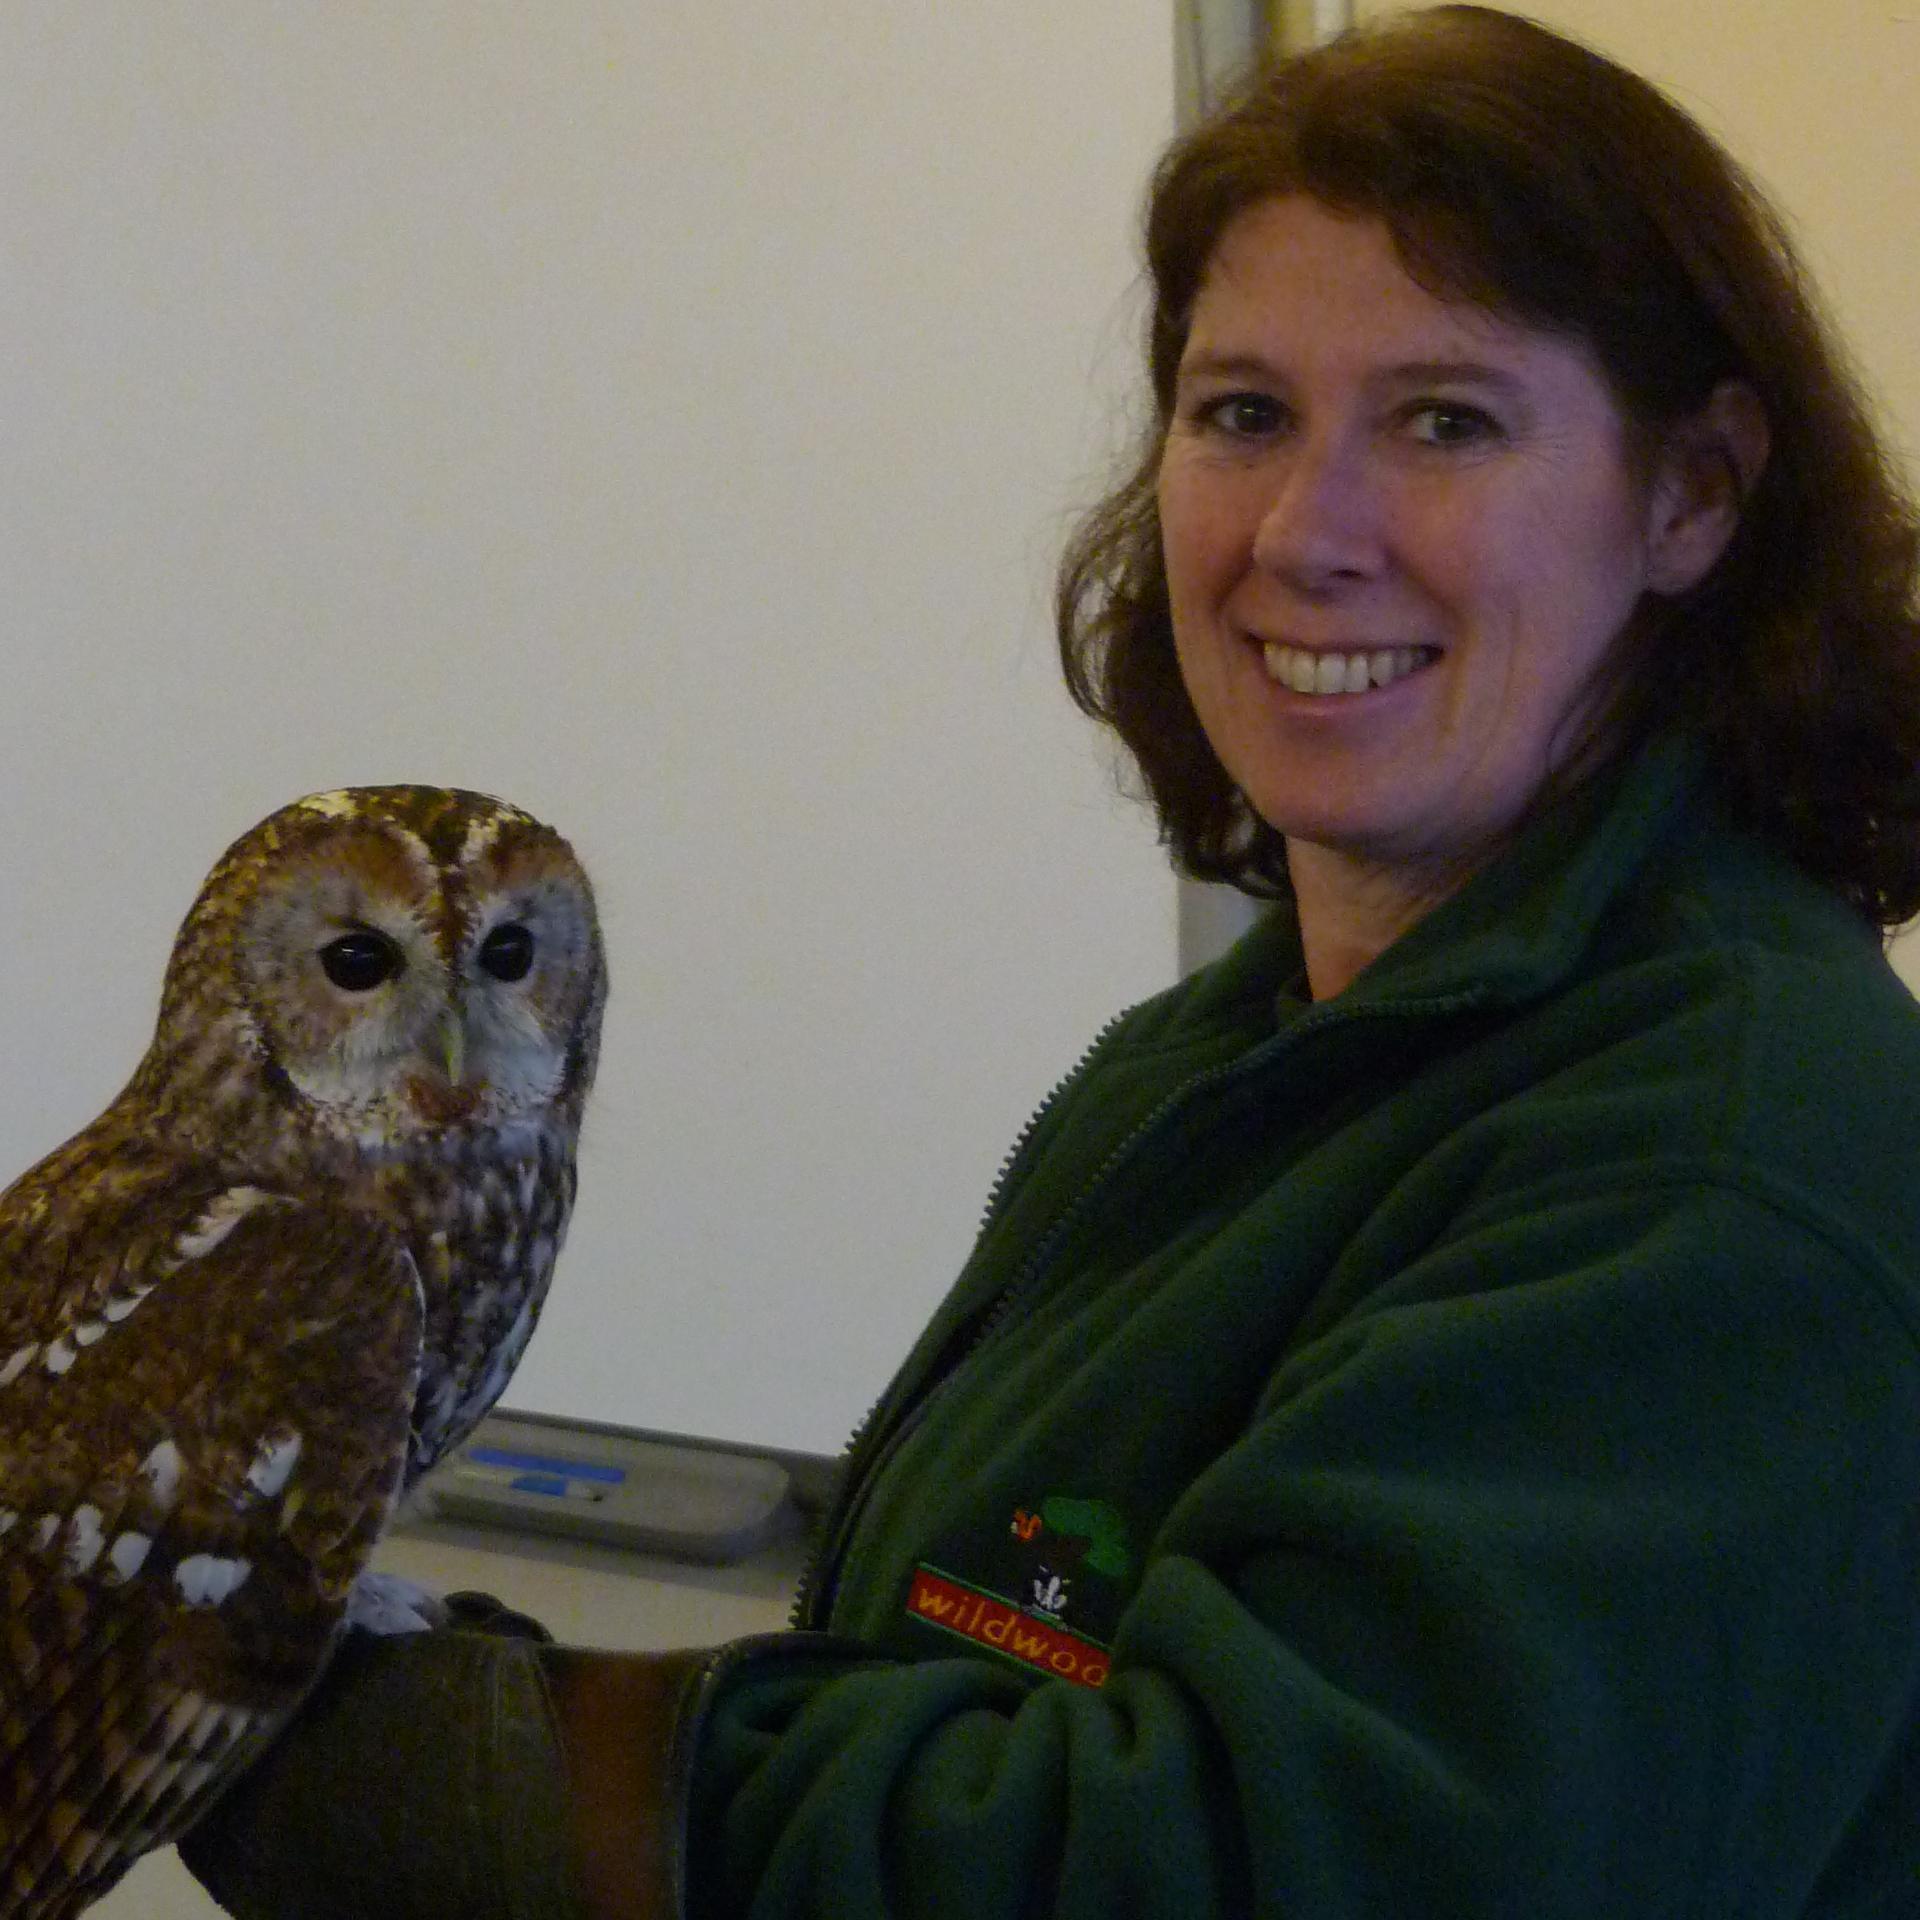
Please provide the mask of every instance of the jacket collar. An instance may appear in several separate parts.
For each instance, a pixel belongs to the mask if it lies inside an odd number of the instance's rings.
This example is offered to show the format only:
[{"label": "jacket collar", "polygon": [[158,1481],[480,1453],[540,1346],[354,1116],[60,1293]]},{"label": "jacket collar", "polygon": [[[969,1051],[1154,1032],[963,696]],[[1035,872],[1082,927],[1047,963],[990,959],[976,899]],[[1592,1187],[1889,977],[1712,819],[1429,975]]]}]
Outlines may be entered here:
[{"label": "jacket collar", "polygon": [[1353,984],[1365,998],[1428,999],[1469,995],[1483,1002],[1517,1003],[1537,997],[1565,980],[1589,949],[1601,919],[1680,822],[1695,814],[1704,784],[1704,757],[1694,742],[1677,736],[1664,736],[1541,812],[1501,855],[1392,945]]},{"label": "jacket collar", "polygon": [[[1601,919],[1680,822],[1694,818],[1705,799],[1705,758],[1694,741],[1665,734],[1539,813],[1499,857],[1423,918],[1361,973],[1338,999],[1320,1005],[1357,1011],[1420,1004],[1518,1004],[1548,992],[1568,977],[1589,947]],[[1299,977],[1303,959],[1295,909],[1287,902],[1263,918],[1222,963],[1229,980],[1257,988],[1268,1003],[1281,998],[1283,1019],[1299,1018],[1306,1008],[1285,991],[1285,983]]]}]

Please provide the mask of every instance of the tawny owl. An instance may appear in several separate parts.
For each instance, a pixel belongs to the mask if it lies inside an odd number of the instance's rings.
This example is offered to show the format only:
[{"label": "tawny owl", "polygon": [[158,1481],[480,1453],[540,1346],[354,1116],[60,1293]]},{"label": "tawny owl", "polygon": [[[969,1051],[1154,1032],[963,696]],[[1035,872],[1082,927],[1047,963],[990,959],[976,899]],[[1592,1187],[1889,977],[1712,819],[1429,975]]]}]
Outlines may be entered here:
[{"label": "tawny owl", "polygon": [[591,891],[565,841],[523,812],[476,793],[399,785],[315,795],[280,810],[235,843],[212,872],[177,936],[152,1047],[114,1104],[0,1197],[0,1916],[49,1920],[86,1907],[143,1851],[179,1834],[317,1680],[396,1497],[466,1433],[501,1391],[535,1324],[573,1199],[575,1139],[595,1063],[606,974]]}]

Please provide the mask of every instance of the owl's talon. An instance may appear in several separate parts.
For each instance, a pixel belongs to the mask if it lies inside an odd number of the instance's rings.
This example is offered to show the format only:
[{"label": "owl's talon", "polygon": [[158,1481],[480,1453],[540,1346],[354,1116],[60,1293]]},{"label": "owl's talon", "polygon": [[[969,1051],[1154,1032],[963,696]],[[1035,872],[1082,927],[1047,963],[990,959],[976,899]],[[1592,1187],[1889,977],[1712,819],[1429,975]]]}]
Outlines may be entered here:
[{"label": "owl's talon", "polygon": [[359,1575],[348,1596],[346,1623],[384,1637],[434,1630],[447,1625],[451,1617],[444,1599],[430,1590],[394,1573],[370,1570]]}]

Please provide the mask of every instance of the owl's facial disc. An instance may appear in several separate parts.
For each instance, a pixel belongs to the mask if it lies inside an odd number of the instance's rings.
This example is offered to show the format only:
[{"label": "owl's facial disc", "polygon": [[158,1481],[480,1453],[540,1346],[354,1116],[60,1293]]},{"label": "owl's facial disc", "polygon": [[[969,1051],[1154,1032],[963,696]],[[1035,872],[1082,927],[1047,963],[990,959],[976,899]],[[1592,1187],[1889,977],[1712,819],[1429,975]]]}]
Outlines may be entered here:
[{"label": "owl's facial disc", "polygon": [[569,1072],[569,1037],[597,1010],[598,970],[591,909],[571,869],[529,860],[484,862],[476,872],[449,872],[404,832],[346,829],[263,881],[243,928],[243,965],[267,1052],[327,1129],[369,1148],[462,1123],[500,1124],[543,1114],[563,1091]]}]

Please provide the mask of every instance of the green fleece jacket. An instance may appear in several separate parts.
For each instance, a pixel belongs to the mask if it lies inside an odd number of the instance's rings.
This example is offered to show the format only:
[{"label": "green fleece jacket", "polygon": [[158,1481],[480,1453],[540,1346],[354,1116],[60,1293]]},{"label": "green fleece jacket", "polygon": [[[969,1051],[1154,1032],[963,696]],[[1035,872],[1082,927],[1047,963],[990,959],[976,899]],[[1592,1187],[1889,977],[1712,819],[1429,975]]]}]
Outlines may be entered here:
[{"label": "green fleece jacket", "polygon": [[1479,1917],[1864,1916],[1920,1910],[1920,1015],[1853,914],[1719,817],[1688,751],[1664,745],[1548,816],[1329,1003],[1304,1001],[1297,925],[1281,908],[1216,965],[1115,1022],[1016,1147],[969,1266],[853,1448],[845,1492],[801,1604],[801,1633],[745,1644],[720,1662],[688,1727],[690,1912],[828,1917]]}]

